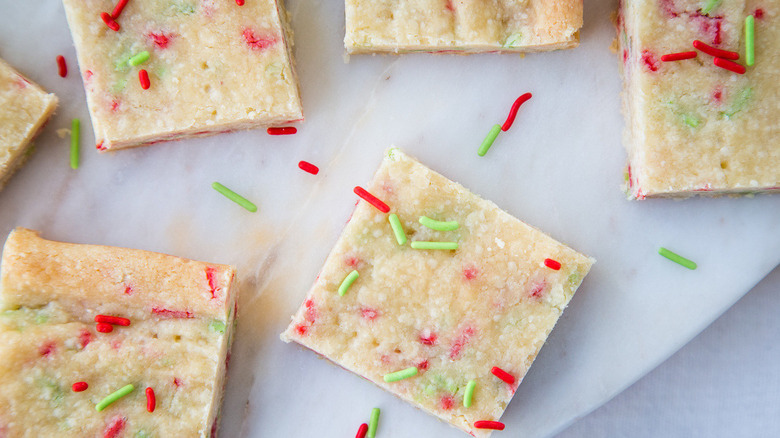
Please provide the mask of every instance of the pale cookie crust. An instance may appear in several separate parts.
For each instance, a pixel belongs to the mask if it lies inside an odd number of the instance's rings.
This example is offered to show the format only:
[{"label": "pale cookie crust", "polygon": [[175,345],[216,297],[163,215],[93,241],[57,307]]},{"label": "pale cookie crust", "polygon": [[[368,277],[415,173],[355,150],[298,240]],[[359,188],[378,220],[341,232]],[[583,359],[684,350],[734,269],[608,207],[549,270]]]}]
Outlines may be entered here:
[{"label": "pale cookie crust", "polygon": [[[0,283],[0,388],[0,437],[145,437],[170,436],[209,437],[216,433],[229,351],[236,314],[235,271],[229,266],[203,263],[140,250],[55,242],[42,239],[34,231],[18,228],[8,238],[3,253]],[[116,326],[111,333],[97,333],[94,317],[100,314],[128,318],[132,323],[128,327]],[[128,384],[136,386],[132,392],[100,412],[95,407],[105,396]],[[147,412],[146,387],[151,387],[156,395],[156,406],[153,412]],[[82,381],[90,385],[85,392],[73,392],[71,384]]]},{"label": "pale cookie crust", "polygon": [[[409,242],[399,246],[386,215],[364,201],[359,203],[304,302],[281,339],[299,343],[433,415],[474,436],[485,437],[491,432],[473,427],[476,420],[498,421],[562,312],[594,262],[517,219],[399,151],[391,149],[367,190],[383,200],[400,219]],[[457,241],[458,250],[422,250],[410,248],[410,241]],[[433,231],[417,222],[422,215],[441,221],[457,221],[460,227],[451,231]],[[385,374],[417,366],[417,376],[386,384]],[[353,269],[360,275],[343,296],[337,292],[341,283]],[[464,393],[469,380],[477,381],[471,408],[463,407]],[[516,377],[511,386],[490,373],[495,365]],[[544,265],[547,258],[561,263],[559,271]]]},{"label": "pale cookie crust", "polygon": [[[708,13],[701,12],[705,2],[690,0],[622,0],[618,17],[618,38],[624,84],[623,109],[626,120],[624,140],[629,162],[626,178],[626,190],[629,198],[642,199],[649,197],[686,197],[694,195],[720,195],[780,192],[780,104],[780,83],[777,79],[780,69],[780,5],[776,2],[722,0]],[[694,51],[693,40],[699,40],[714,47],[740,53],[737,63],[745,65],[744,18],[755,14],[755,62],[743,76],[713,65],[714,57],[698,51],[697,58],[672,62],[661,62],[664,54]]]},{"label": "pale cookie crust", "polygon": [[39,85],[32,83],[0,58],[0,190],[13,173],[24,161],[32,140],[40,131],[57,107],[58,99],[54,94],[47,94]]},{"label": "pale cookie crust", "polygon": [[348,53],[403,52],[441,52],[462,53],[495,52],[532,52],[576,47],[579,42],[578,32],[583,23],[583,0],[358,0],[346,0],[346,28],[345,45]]},{"label": "pale cookie crust", "polygon": [[[116,21],[120,26],[118,33],[109,29],[99,16],[101,12],[111,13],[114,6],[110,0],[63,0],[77,52],[98,150],[109,150],[235,130],[279,125],[304,119],[290,50],[292,42],[286,33],[287,21],[281,4],[274,0],[252,0],[239,7],[235,1],[193,0],[131,0]],[[130,57],[144,51],[150,52],[150,59],[139,66],[129,66]],[[152,85],[143,91],[138,77],[140,68],[147,70]]]}]

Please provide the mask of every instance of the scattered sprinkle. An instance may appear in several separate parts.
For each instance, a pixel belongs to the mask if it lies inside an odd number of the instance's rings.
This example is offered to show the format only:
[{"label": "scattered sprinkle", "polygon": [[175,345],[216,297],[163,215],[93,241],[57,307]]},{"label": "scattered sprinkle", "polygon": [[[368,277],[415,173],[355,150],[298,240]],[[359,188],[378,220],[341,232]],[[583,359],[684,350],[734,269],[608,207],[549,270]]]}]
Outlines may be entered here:
[{"label": "scattered sprinkle", "polygon": [[503,381],[511,385],[515,383],[515,377],[502,369],[498,367],[494,367],[491,369],[491,373]]},{"label": "scattered sprinkle", "polygon": [[373,408],[370,415],[370,419],[367,432],[367,438],[375,438],[376,433],[378,425],[379,416],[380,416],[380,408]]},{"label": "scattered sprinkle", "polygon": [[755,17],[752,15],[748,15],[745,20],[745,42],[746,46],[745,51],[746,62],[747,66],[753,66],[754,64],[755,48],[754,44],[755,38]]},{"label": "scattered sprinkle", "polygon": [[707,0],[703,8],[702,9],[702,13],[706,15],[708,14],[721,3],[722,0]]},{"label": "scattered sprinkle", "polygon": [[146,395],[147,403],[147,411],[151,413],[154,412],[156,405],[156,399],[155,394],[153,388],[149,387],[147,387],[145,391]]},{"label": "scattered sprinkle", "polygon": [[476,386],[476,380],[470,380],[467,384],[464,395],[463,403],[464,407],[468,408],[471,407],[474,390]]},{"label": "scattered sprinkle", "polygon": [[65,78],[67,75],[67,65],[64,56],[60,55],[56,56],[56,60],[58,67],[58,72],[59,76]]},{"label": "scattered sprinkle", "polygon": [[418,367],[410,367],[405,369],[384,375],[384,381],[388,383],[394,382],[409,378],[417,375],[418,371]]},{"label": "scattered sprinkle", "polygon": [[77,118],[73,118],[71,125],[71,133],[70,156],[70,165],[72,169],[76,169],[79,167],[80,145],[79,141],[80,137],[80,120]]},{"label": "scattered sprinkle", "polygon": [[116,32],[120,30],[120,26],[119,25],[108,13],[104,12],[103,11],[100,15],[101,18],[108,27],[112,30]]},{"label": "scattered sprinkle", "polygon": [[106,397],[94,407],[99,412],[100,412],[110,405],[118,400],[123,397],[127,395],[134,390],[134,386],[132,384],[128,384],[111,394]]},{"label": "scattered sprinkle", "polygon": [[72,385],[72,391],[75,392],[82,392],[88,389],[88,383],[81,381],[82,382],[77,382]]},{"label": "scattered sprinkle", "polygon": [[343,296],[359,276],[358,270],[352,270],[345,278],[342,282],[338,289],[339,296]]},{"label": "scattered sprinkle", "polygon": [[458,229],[459,225],[457,221],[447,221],[449,222],[442,221],[438,221],[422,215],[419,219],[419,223],[428,228],[438,231],[450,231]]},{"label": "scattered sprinkle", "polygon": [[491,129],[478,150],[478,155],[481,157],[485,155],[490,148],[501,131],[501,125],[495,124]]},{"label": "scattered sprinkle", "polygon": [[112,18],[116,20],[120,15],[127,4],[129,0],[119,0],[115,6],[111,14]]},{"label": "scattered sprinkle", "polygon": [[516,115],[521,105],[527,101],[532,97],[532,93],[525,93],[516,99],[511,108],[508,116],[505,122],[501,127],[501,131],[508,131],[511,127],[516,117]]},{"label": "scattered sprinkle", "polygon": [[458,249],[458,242],[443,242],[421,241],[413,241],[410,246],[414,249],[444,250],[454,250]]},{"label": "scattered sprinkle", "polygon": [[128,63],[131,66],[137,66],[144,63],[149,60],[150,56],[150,52],[148,51],[142,51],[133,56],[129,58]]},{"label": "scattered sprinkle", "polygon": [[297,132],[297,128],[295,127],[269,127],[271,128],[267,128],[267,134],[272,135],[289,135],[296,134]]},{"label": "scattered sprinkle", "polygon": [[219,320],[214,320],[209,323],[209,327],[210,331],[217,333],[225,333],[226,326],[225,323]]},{"label": "scattered sprinkle", "polygon": [[659,254],[666,258],[687,268],[694,271],[697,267],[696,263],[677,254],[661,246],[658,251]]},{"label": "scattered sprinkle", "polygon": [[356,435],[356,438],[365,438],[369,427],[367,423],[362,423],[359,428]]},{"label": "scattered sprinkle", "polygon": [[139,81],[142,88],[142,89],[146,90],[150,88],[150,80],[148,74],[148,73],[145,69],[141,69],[139,72]]},{"label": "scattered sprinkle", "polygon": [[251,212],[256,212],[257,210],[256,205],[231,190],[218,182],[214,182],[212,186],[215,190],[247,210]]},{"label": "scattered sprinkle", "polygon": [[560,270],[561,266],[561,263],[555,260],[547,258],[544,261],[545,266],[553,270]]},{"label": "scattered sprinkle", "polygon": [[713,61],[714,65],[738,74],[743,74],[747,71],[745,67],[739,64],[729,60],[721,58],[716,57]]},{"label": "scattered sprinkle", "polygon": [[101,333],[110,333],[113,331],[113,327],[111,324],[103,323],[98,323],[96,326],[96,331],[97,331]]},{"label": "scattered sprinkle", "polygon": [[478,429],[504,430],[505,426],[503,423],[496,421],[476,421],[473,426]]},{"label": "scattered sprinkle", "polygon": [[695,40],[693,43],[693,46],[704,53],[708,54],[712,56],[727,59],[735,60],[739,59],[739,54],[735,52],[715,48],[706,44],[699,40]]},{"label": "scattered sprinkle", "polygon": [[245,0],[236,0],[236,4],[239,6],[243,6],[245,4]]},{"label": "scattered sprinkle", "polygon": [[688,51],[686,52],[674,53],[670,54],[666,54],[661,57],[661,61],[665,62],[669,62],[683,60],[692,59],[697,57],[697,51]]},{"label": "scattered sprinkle", "polygon": [[311,174],[316,175],[317,175],[319,171],[318,167],[306,161],[301,161],[298,163],[298,167],[302,170]]},{"label": "scattered sprinkle", "polygon": [[360,186],[356,186],[353,191],[356,194],[364,200],[372,205],[379,210],[384,213],[388,213],[390,210],[389,206],[367,191]]},{"label": "scattered sprinkle", "polygon": [[121,317],[102,315],[96,315],[94,319],[96,323],[103,323],[124,326],[128,326],[132,323],[129,319]]},{"label": "scattered sprinkle", "polygon": [[407,242],[407,237],[404,230],[399,218],[394,212],[388,216],[388,220],[390,224],[398,244],[402,246]]}]

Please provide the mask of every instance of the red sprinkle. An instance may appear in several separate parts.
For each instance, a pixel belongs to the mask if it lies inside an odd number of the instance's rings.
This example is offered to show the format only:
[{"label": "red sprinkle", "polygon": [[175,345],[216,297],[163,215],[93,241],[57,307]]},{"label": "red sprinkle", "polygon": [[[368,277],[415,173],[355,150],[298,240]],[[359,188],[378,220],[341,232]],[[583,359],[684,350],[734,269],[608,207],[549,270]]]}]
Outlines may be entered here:
[{"label": "red sprinkle", "polygon": [[308,162],[304,161],[300,161],[297,166],[302,170],[311,174],[316,175],[317,175],[319,171],[318,167]]},{"label": "red sprinkle", "polygon": [[111,324],[103,323],[98,323],[96,326],[96,330],[101,333],[110,333],[113,331],[113,327]]},{"label": "red sprinkle", "polygon": [[658,71],[658,64],[657,60],[652,52],[648,50],[643,50],[641,59],[649,70],[652,72]]},{"label": "red sprinkle", "polygon": [[114,31],[119,31],[120,27],[118,23],[107,13],[103,11],[100,15],[101,18],[110,29]]},{"label": "red sprinkle", "polygon": [[245,0],[236,0],[236,4],[239,6],[243,6],[245,4]]},{"label": "red sprinkle", "polygon": [[267,133],[270,135],[289,135],[296,134],[297,132],[297,128],[295,127],[272,127],[267,129]]},{"label": "red sprinkle", "polygon": [[733,72],[739,74],[743,74],[746,72],[746,68],[739,64],[729,60],[717,57],[713,59],[714,65]]},{"label": "red sprinkle", "polygon": [[77,382],[72,385],[72,391],[75,392],[82,392],[88,389],[88,383],[81,381],[83,382]]},{"label": "red sprinkle", "polygon": [[504,430],[505,426],[503,423],[496,421],[476,421],[473,426],[478,429]]},{"label": "red sprinkle", "polygon": [[698,40],[693,41],[693,46],[704,53],[708,54],[712,56],[726,59],[735,60],[739,59],[739,54],[736,52],[719,49],[713,47],[706,44]]},{"label": "red sprinkle", "polygon": [[270,47],[276,43],[276,39],[273,37],[260,37],[256,35],[252,29],[246,28],[242,33],[242,34],[247,45],[253,50],[263,50]]},{"label": "red sprinkle", "polygon": [[390,210],[389,206],[361,187],[357,185],[354,189],[354,193],[356,194],[364,200],[372,205],[384,213],[388,213]]},{"label": "red sprinkle", "polygon": [[126,422],[125,418],[117,416],[112,421],[105,429],[103,437],[106,438],[114,438],[118,437],[124,428]]},{"label": "red sprinkle", "polygon": [[156,404],[156,399],[154,391],[151,387],[147,387],[146,390],[147,407],[147,411],[151,413],[154,412]]},{"label": "red sprinkle", "polygon": [[555,260],[547,258],[544,261],[545,266],[553,270],[560,270],[561,266],[561,263]]},{"label": "red sprinkle", "polygon": [[65,59],[62,55],[57,55],[56,60],[58,67],[58,72],[59,76],[63,78],[67,76],[67,65]]},{"label": "red sprinkle", "polygon": [[503,381],[511,385],[515,383],[515,377],[502,369],[498,367],[493,367],[490,372]]},{"label": "red sprinkle", "polygon": [[684,52],[668,54],[662,56],[661,61],[665,62],[669,62],[683,60],[697,58],[697,52],[693,51],[687,51],[689,52]]},{"label": "red sprinkle", "polygon": [[368,430],[368,424],[364,423],[362,424],[361,424],[357,432],[356,437],[357,438],[365,438],[366,435]]},{"label": "red sprinkle", "polygon": [[111,17],[116,20],[122,12],[129,0],[119,0],[116,5],[112,12]]},{"label": "red sprinkle", "polygon": [[157,315],[163,318],[178,318],[185,319],[194,318],[193,313],[188,311],[182,310],[173,310],[162,308],[152,307],[152,313]]},{"label": "red sprinkle", "polygon": [[145,69],[141,69],[139,72],[139,81],[142,88],[142,89],[146,90],[150,88],[150,80],[148,74],[148,73]]},{"label": "red sprinkle", "polygon": [[92,340],[92,336],[90,332],[86,330],[82,330],[79,335],[79,342],[82,349],[86,347],[91,341]]},{"label": "red sprinkle", "polygon": [[169,44],[170,40],[173,36],[173,34],[166,35],[166,34],[162,32],[158,33],[150,32],[149,35],[155,45],[161,49],[165,49]]},{"label": "red sprinkle", "polygon": [[129,319],[121,317],[102,315],[96,315],[94,319],[96,323],[103,323],[115,325],[125,326],[129,326],[131,323]]},{"label": "red sprinkle", "polygon": [[760,19],[763,18],[764,14],[764,10],[760,8],[759,8],[755,10],[753,15],[756,19]]},{"label": "red sprinkle", "polygon": [[516,117],[516,115],[521,105],[527,101],[532,97],[532,93],[525,93],[516,99],[510,110],[510,112],[505,122],[501,127],[502,131],[508,131],[511,127]]},{"label": "red sprinkle", "polygon": [[437,340],[437,335],[429,330],[427,330],[427,329],[423,331],[419,337],[419,340],[422,344],[430,346],[435,345]]},{"label": "red sprinkle", "polygon": [[212,298],[213,299],[217,298],[217,293],[222,289],[217,285],[217,280],[215,277],[216,269],[210,266],[205,269],[205,271]]},{"label": "red sprinkle", "polygon": [[452,396],[448,394],[442,397],[440,402],[442,410],[447,410],[452,409],[452,408],[454,404],[454,400]]}]

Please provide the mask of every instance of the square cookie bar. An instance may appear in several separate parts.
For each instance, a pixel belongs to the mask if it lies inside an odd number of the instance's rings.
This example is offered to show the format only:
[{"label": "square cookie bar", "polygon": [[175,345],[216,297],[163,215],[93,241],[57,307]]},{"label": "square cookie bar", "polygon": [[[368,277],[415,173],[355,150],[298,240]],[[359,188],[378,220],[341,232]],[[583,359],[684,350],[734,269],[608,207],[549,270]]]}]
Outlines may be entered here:
[{"label": "square cookie bar", "polygon": [[11,174],[23,164],[32,140],[37,135],[56,108],[58,100],[54,94],[48,94],[37,85],[27,79],[0,58],[0,190],[5,185]]},{"label": "square cookie bar", "polygon": [[[780,71],[780,6],[775,2],[723,0],[706,2],[690,0],[621,0],[618,18],[618,38],[624,87],[622,99],[626,123],[623,141],[628,153],[628,166],[625,189],[630,199],[642,199],[649,197],[688,197],[694,195],[712,195],[780,192],[780,125],[776,122],[780,116],[780,83],[776,80]],[[754,44],[748,45],[745,26],[753,28]]]},{"label": "square cookie bar", "polygon": [[532,52],[576,47],[579,42],[579,31],[583,23],[583,0],[562,0],[558,1],[538,0],[498,0],[494,1],[470,0],[346,0],[346,28],[345,45],[348,53],[403,52],[439,52],[462,53],[493,52]]},{"label": "square cookie bar", "polygon": [[[357,206],[310,292],[281,338],[309,348],[431,414],[474,436],[489,436],[491,427],[504,427],[497,423],[560,315],[594,262],[524,223],[397,150],[391,148],[367,190],[387,204],[377,204],[389,215],[363,201]],[[470,408],[463,406],[469,392],[471,396]]]},{"label": "square cookie bar", "polygon": [[236,291],[233,267],[198,262],[140,250],[55,242],[42,239],[35,232],[20,228],[10,233],[3,252],[0,285],[0,409],[0,437],[210,437],[216,433],[236,309]]},{"label": "square cookie bar", "polygon": [[[252,0],[241,6],[232,1],[170,0],[130,0],[117,18],[106,17],[118,31],[112,30],[101,18],[101,12],[112,13],[114,6],[110,0],[63,0],[76,48],[98,150],[108,150],[248,128],[264,127],[302,120],[302,109],[290,51],[292,42],[286,32],[287,20],[281,4],[275,0]],[[142,69],[148,76],[148,89],[144,89],[140,77]]]}]

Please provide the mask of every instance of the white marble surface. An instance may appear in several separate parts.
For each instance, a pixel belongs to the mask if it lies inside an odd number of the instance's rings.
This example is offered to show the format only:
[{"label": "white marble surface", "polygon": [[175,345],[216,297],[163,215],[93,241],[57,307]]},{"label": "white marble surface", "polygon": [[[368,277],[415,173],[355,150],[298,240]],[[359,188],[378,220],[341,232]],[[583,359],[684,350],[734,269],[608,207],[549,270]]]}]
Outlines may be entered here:
[{"label": "white marble surface", "polygon": [[[242,280],[241,313],[225,403],[223,436],[350,436],[375,405],[384,409],[379,436],[462,436],[459,432],[397,400],[359,378],[277,339],[316,275],[356,200],[350,189],[369,180],[384,150],[392,143],[531,224],[598,260],[549,340],[503,418],[510,433],[531,437],[549,436],[606,401],[675,352],[738,299],[780,262],[780,197],[627,202],[618,187],[623,179],[624,153],[620,144],[619,82],[615,58],[607,49],[614,34],[609,19],[615,1],[588,0],[580,49],[527,56],[354,56],[347,65],[343,61],[343,7],[340,1],[289,0],[306,117],[297,136],[273,138],[258,130],[100,155],[86,146],[77,172],[68,167],[68,139],[59,139],[54,131],[68,126],[71,117],[82,117],[83,144],[93,144],[80,80],[75,74],[75,56],[61,4],[56,0],[26,1],[0,0],[0,55],[61,98],[60,110],[38,141],[38,151],[0,194],[0,235],[19,225],[39,229],[48,238],[143,248],[238,266]],[[523,107],[512,130],[501,135],[486,157],[478,158],[475,151],[492,124],[502,123],[514,98],[529,90],[535,97]],[[258,203],[259,213],[247,213],[209,188],[216,179]],[[693,273],[656,255],[661,244],[695,259],[701,267]],[[72,72],[66,80],[56,76],[55,55],[65,54]],[[295,165],[303,158],[322,167],[318,177],[303,173]]]},{"label": "white marble surface", "polygon": [[555,438],[607,437],[655,438],[728,437],[780,437],[780,417],[777,412],[780,401],[780,376],[777,372],[777,365],[780,361],[780,346],[777,342],[777,335],[780,331],[780,267],[778,267],[707,329],[660,366],[609,402],[591,414],[580,420]]}]

